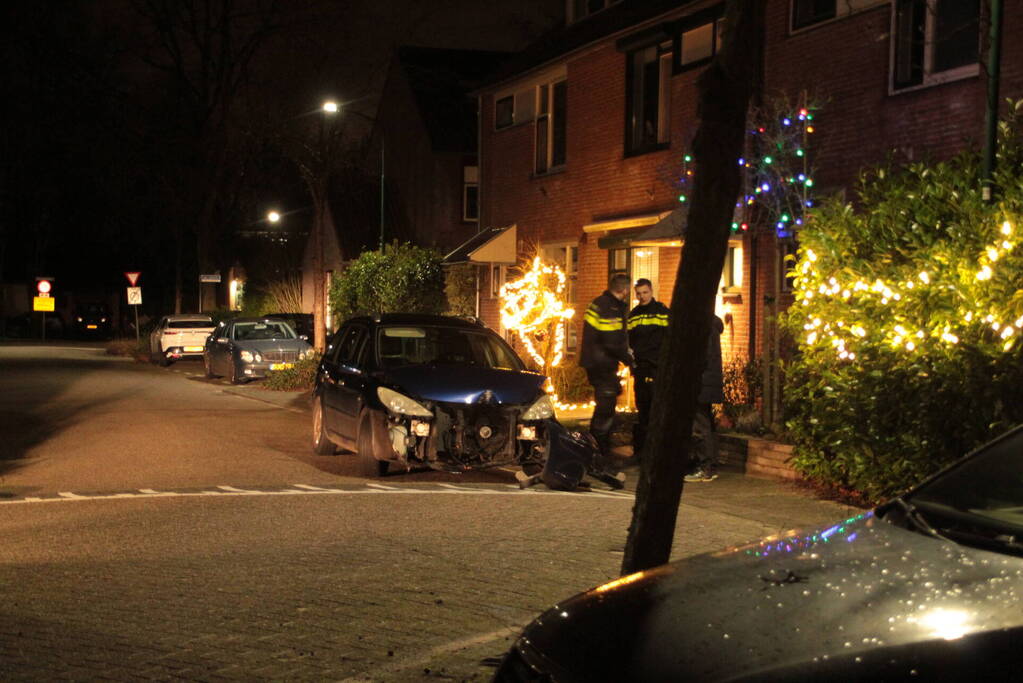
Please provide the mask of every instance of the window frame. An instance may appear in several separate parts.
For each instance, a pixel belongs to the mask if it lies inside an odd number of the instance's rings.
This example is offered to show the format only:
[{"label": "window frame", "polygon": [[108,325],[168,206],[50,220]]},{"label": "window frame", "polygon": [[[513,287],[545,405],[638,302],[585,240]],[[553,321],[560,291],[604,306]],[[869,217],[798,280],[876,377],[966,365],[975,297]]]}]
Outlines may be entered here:
[{"label": "window frame", "polygon": [[[563,77],[539,84],[535,88],[536,103],[534,109],[534,136],[533,171],[535,175],[545,175],[563,170],[567,163],[567,78]],[[558,115],[556,103],[556,91],[560,85],[563,89],[564,104],[561,116]],[[556,152],[559,145],[558,132],[560,132],[561,162],[556,163]],[[543,139],[541,143],[541,132]]]},{"label": "window frame", "polygon": [[[981,20],[983,12],[980,0],[977,1],[978,10],[977,19],[977,58],[974,62],[936,72],[934,70],[934,59],[937,42],[935,38],[937,27],[937,3],[941,0],[892,0],[890,11],[890,44],[888,86],[890,95],[910,92],[980,75],[980,65],[983,33]],[[901,83],[896,80],[900,59],[899,11],[902,6],[910,3],[922,3],[924,8],[924,28],[922,40],[922,60],[920,81]]]},{"label": "window frame", "polygon": [[[503,130],[511,127],[515,125],[514,114],[514,93],[509,94],[495,99],[494,120],[494,130]],[[504,103],[511,103],[507,108],[507,120],[502,119],[502,111]]]},{"label": "window frame", "polygon": [[[671,144],[671,105],[670,101],[671,87],[671,79],[675,72],[675,47],[677,39],[655,42],[630,50],[625,54],[626,62],[625,153],[626,158],[669,149]],[[636,125],[635,121],[637,109],[641,110],[645,108],[645,99],[637,105],[635,98],[636,75],[635,56],[651,49],[655,50],[654,61],[658,64],[657,75],[658,114],[656,142],[641,142],[637,144],[635,140]],[[652,62],[644,62],[644,68]]]},{"label": "window frame", "polygon": [[[616,4],[620,4],[621,0],[599,0],[602,6],[599,9],[591,10],[587,6],[594,0],[566,0],[566,12],[567,24],[573,24],[594,15],[604,11]],[[581,14],[577,14],[576,3],[581,1],[586,7]]]},{"label": "window frame", "polygon": [[[553,241],[541,243],[538,251],[545,260],[550,251],[556,250],[561,253],[564,263],[563,271],[566,277],[567,298],[570,305],[578,311],[580,305],[578,299],[579,247],[578,241]],[[565,348],[566,355],[574,355],[578,350],[578,337],[575,323],[570,320],[564,323],[566,329]]]},{"label": "window frame", "polygon": [[725,261],[721,278],[721,294],[733,294],[741,292],[744,282],[744,270],[745,250],[742,243],[738,241],[729,241],[727,248]]},{"label": "window frame", "polygon": [[[673,37],[673,44],[672,73],[677,74],[706,65],[718,54],[723,42],[723,15],[708,17],[704,16],[699,20],[691,21],[681,25]],[[711,48],[711,55],[687,62],[682,61],[685,34],[703,27],[711,24],[712,37]]]},{"label": "window frame", "polygon": [[[468,165],[463,167],[462,210],[462,222],[478,222],[479,218],[479,171],[478,166],[472,166]],[[476,195],[474,201],[470,203],[469,196],[471,190],[474,190]],[[475,207],[475,213],[470,213],[470,206]]]}]

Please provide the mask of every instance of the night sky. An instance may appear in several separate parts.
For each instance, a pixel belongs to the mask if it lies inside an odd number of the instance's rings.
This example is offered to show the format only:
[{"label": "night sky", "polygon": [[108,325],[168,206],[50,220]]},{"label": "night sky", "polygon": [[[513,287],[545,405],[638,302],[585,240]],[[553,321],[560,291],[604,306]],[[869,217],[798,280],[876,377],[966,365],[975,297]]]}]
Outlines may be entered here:
[{"label": "night sky", "polygon": [[[221,266],[245,252],[238,232],[266,227],[261,220],[269,208],[309,206],[310,198],[282,139],[309,140],[315,135],[316,109],[326,97],[350,103],[350,108],[372,118],[390,55],[399,44],[515,51],[563,18],[564,0],[503,0],[497,4],[465,0],[67,0],[26,0],[4,3],[0,62],[8,92],[3,113],[3,170],[0,200],[0,283],[33,282],[40,274],[57,277],[57,291],[119,288],[125,285],[123,270],[140,270],[154,306],[172,287],[178,254],[189,287],[200,268]],[[363,117],[347,116],[341,132],[346,153],[355,158],[369,127]],[[295,256],[269,253],[269,260]],[[291,229],[305,229],[297,219]]]}]

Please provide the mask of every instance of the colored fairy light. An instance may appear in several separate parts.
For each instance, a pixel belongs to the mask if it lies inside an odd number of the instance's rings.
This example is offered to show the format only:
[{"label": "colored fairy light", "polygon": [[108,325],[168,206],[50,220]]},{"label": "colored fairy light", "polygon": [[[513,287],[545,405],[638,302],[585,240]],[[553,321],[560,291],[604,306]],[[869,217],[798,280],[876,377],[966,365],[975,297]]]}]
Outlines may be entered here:
[{"label": "colored fairy light", "polygon": [[684,157],[684,161],[687,162],[691,162],[692,160],[692,156],[688,154],[687,153]]},{"label": "colored fairy light", "polygon": [[763,161],[767,164],[772,164],[774,159],[770,156],[765,156]]},{"label": "colored fairy light", "polygon": [[814,128],[813,126],[806,126],[806,132],[809,133],[813,133],[815,129]]},{"label": "colored fairy light", "polygon": [[788,126],[791,124],[791,120],[789,118],[785,118],[781,121],[784,126]]},{"label": "colored fairy light", "polygon": [[770,187],[772,187],[767,183],[766,182],[761,185],[760,189],[765,192],[766,192],[770,191]]},{"label": "colored fairy light", "polygon": [[683,204],[686,200],[686,196],[684,195],[679,195],[679,202],[683,202]]},{"label": "colored fairy light", "polygon": [[744,158],[739,158],[738,163],[739,166],[745,166],[746,163]]}]

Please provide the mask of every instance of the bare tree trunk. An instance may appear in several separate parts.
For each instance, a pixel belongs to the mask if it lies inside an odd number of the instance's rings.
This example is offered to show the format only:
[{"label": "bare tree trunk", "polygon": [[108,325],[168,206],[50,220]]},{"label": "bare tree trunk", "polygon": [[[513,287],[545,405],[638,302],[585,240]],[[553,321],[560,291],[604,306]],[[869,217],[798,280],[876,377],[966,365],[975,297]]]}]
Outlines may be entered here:
[{"label": "bare tree trunk", "polygon": [[765,3],[761,0],[729,0],[726,10],[724,48],[698,80],[700,122],[693,144],[696,171],[684,245],[672,299],[669,336],[661,354],[647,446],[649,455],[643,462],[622,568],[623,575],[655,566],[669,561],[685,475],[689,465],[689,446],[708,342],[716,292],[725,258],[734,205],[740,189],[740,171],[737,161],[742,155],[748,106],[758,79],[763,37]]}]

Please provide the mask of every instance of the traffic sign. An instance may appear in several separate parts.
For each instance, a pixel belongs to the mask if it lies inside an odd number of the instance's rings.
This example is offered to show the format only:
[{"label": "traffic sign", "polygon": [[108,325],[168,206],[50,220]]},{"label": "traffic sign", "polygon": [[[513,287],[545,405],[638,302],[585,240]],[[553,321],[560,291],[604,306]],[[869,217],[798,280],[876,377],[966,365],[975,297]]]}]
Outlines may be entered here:
[{"label": "traffic sign", "polygon": [[199,279],[200,283],[221,283],[221,274],[218,272],[215,273],[205,274],[200,274]]},{"label": "traffic sign", "polygon": [[127,301],[129,305],[142,305],[142,287],[127,287]]},{"label": "traffic sign", "polygon": [[125,271],[124,274],[132,287],[135,287],[140,276],[142,272],[134,271]]},{"label": "traffic sign", "polygon": [[48,297],[51,290],[52,286],[50,281],[45,279],[39,279],[37,282],[37,289],[40,295],[43,296]]},{"label": "traffic sign", "polygon": [[33,311],[54,312],[55,310],[55,298],[48,296],[38,296],[33,298]]}]

